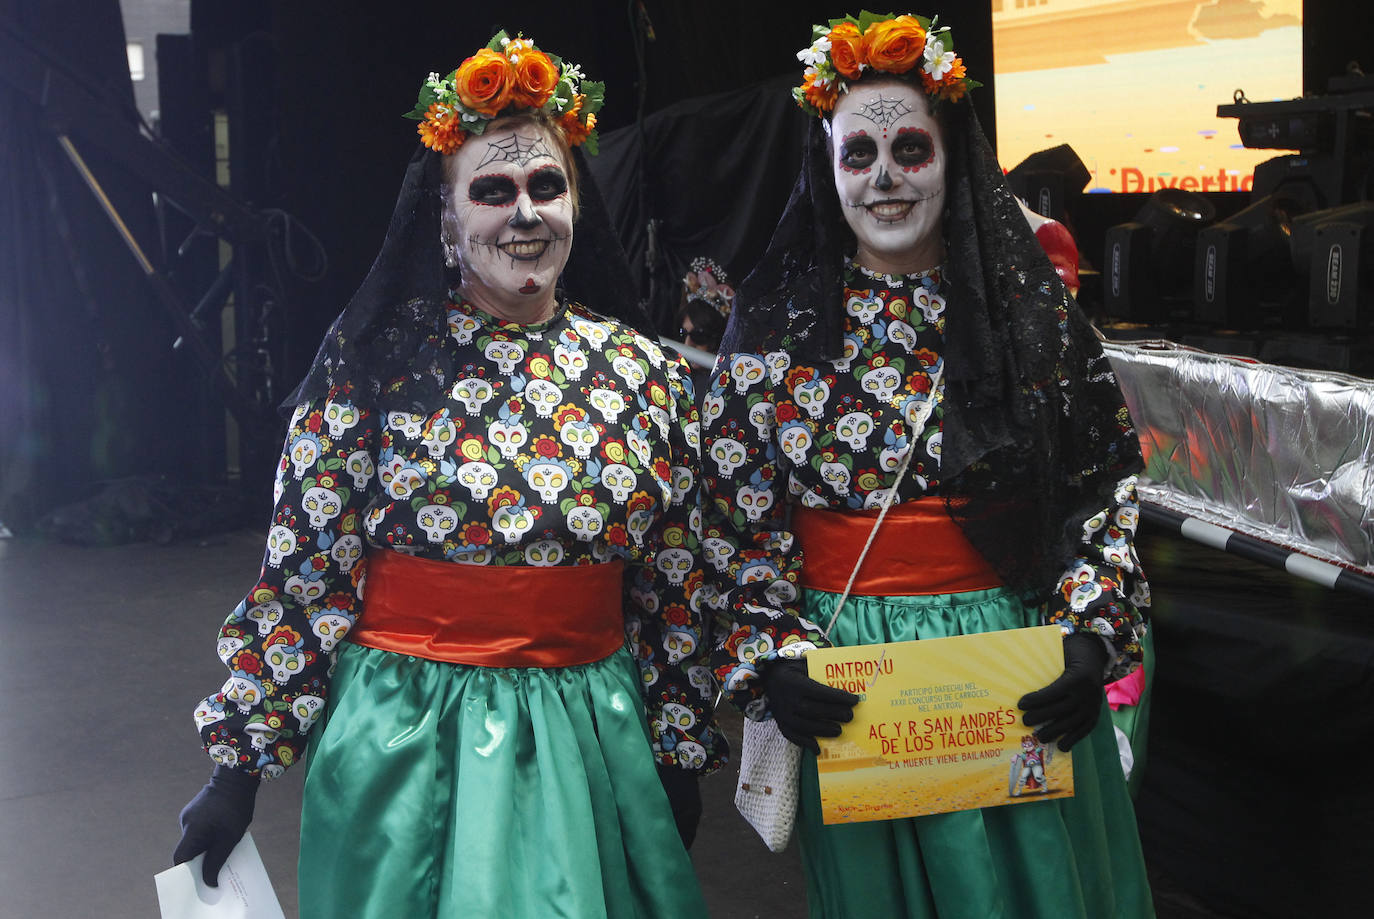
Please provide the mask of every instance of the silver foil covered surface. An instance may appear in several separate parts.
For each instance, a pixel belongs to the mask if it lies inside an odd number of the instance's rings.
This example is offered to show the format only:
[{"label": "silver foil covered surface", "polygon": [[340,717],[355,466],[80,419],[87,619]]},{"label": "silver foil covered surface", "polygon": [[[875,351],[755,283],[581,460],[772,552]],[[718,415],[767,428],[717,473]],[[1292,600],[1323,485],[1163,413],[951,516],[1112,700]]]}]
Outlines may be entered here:
[{"label": "silver foil covered surface", "polygon": [[1332,372],[1300,370],[1214,354],[1163,341],[1103,344],[1115,369],[1140,438],[1146,469],[1138,489],[1143,500],[1374,576],[1374,381]]}]

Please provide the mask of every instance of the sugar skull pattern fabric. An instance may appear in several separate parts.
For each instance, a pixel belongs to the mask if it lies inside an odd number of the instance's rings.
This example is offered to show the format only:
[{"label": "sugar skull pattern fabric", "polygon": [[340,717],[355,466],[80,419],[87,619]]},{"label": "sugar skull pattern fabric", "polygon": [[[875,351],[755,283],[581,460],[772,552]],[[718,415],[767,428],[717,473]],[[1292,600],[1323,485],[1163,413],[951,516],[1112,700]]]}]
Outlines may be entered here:
[{"label": "sugar skull pattern fabric", "polygon": [[[762,704],[755,678],[761,663],[777,656],[794,656],[823,642],[821,626],[800,616],[798,579],[804,559],[787,525],[788,504],[841,511],[879,508],[907,451],[915,451],[896,502],[940,494],[942,388],[931,384],[941,369],[947,288],[938,269],[901,278],[869,272],[851,263],[846,270],[844,347],[838,360],[819,363],[795,362],[787,352],[721,354],[701,407],[703,479],[710,497],[703,532],[703,558],[713,576],[709,599],[717,613],[718,644],[712,659],[715,676],[740,706],[757,717]],[[1114,647],[1113,675],[1123,675],[1140,659],[1141,608],[1149,605],[1149,594],[1132,541],[1139,513],[1134,476],[1121,481],[1111,504],[1083,522],[1079,557],[1064,559],[1064,573],[1044,618],[1069,633],[1086,629],[1101,635]],[[936,403],[920,431],[911,426],[931,399]]]},{"label": "sugar skull pattern fabric", "polygon": [[307,732],[327,705],[331,654],[364,612],[368,552],[380,548],[458,564],[504,566],[583,565],[625,559],[626,638],[640,666],[655,759],[661,764],[708,772],[721,764],[725,748],[711,718],[715,691],[706,659],[710,643],[702,625],[705,578],[701,565],[697,411],[688,368],[645,336],[575,304],[536,326],[502,323],[460,301],[449,308],[447,339],[437,345],[454,351],[458,371],[442,403],[427,414],[377,411],[360,405],[348,383],[295,410],[277,471],[273,512],[260,578],[221,627],[217,651],[230,673],[221,689],[201,702],[194,713],[208,752],[217,763],[275,778],[301,756]]}]

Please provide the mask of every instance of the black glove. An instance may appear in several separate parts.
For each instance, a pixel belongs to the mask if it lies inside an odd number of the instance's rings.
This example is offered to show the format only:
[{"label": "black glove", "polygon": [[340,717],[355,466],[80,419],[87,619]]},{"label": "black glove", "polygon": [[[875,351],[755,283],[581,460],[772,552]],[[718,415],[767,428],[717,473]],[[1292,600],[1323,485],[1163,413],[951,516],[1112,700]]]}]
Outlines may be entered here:
[{"label": "black glove", "polygon": [[182,836],[172,855],[173,864],[181,864],[204,852],[205,856],[202,873],[205,883],[216,888],[218,875],[228,856],[246,832],[253,815],[259,778],[217,764],[210,780],[202,789],[180,812]]},{"label": "black glove", "polygon": [[1067,751],[1092,731],[1099,719],[1103,694],[1103,677],[1108,655],[1102,636],[1089,632],[1075,632],[1064,639],[1065,671],[1050,685],[1025,695],[1018,701],[1018,707],[1025,711],[1024,723],[1035,728],[1035,735],[1043,743],[1050,743],[1057,738],[1060,751]]},{"label": "black glove", "polygon": [[672,765],[660,765],[658,769],[659,779],[668,798],[684,848],[690,849],[695,836],[703,811],[697,773]]},{"label": "black glove", "polygon": [[760,676],[770,709],[782,735],[795,744],[819,754],[818,736],[835,737],[841,733],[842,724],[852,719],[852,708],[859,700],[858,696],[816,681],[808,676],[805,661],[792,659],[774,659],[763,666]]}]

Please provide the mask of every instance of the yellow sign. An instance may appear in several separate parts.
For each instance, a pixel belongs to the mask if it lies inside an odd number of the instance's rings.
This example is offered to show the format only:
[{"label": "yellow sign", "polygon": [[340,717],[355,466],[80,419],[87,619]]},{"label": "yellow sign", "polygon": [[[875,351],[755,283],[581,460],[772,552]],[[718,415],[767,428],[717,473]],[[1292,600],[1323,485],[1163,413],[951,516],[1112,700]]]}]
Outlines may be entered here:
[{"label": "yellow sign", "polygon": [[833,824],[898,818],[1073,796],[1072,756],[1035,741],[1015,703],[1026,693],[1047,686],[1063,672],[1062,631],[1055,625],[935,639],[815,650],[805,655],[811,677],[861,696],[853,717],[838,738],[819,738],[821,752],[817,762],[824,823]]}]

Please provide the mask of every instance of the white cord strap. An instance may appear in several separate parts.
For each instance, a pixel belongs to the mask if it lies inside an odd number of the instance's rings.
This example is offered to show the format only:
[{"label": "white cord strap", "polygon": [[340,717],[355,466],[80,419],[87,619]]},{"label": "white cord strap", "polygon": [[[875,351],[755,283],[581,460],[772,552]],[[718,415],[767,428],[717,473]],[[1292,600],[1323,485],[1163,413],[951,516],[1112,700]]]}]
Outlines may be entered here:
[{"label": "white cord strap", "polygon": [[894,501],[899,487],[908,468],[918,440],[926,425],[939,397],[943,366],[931,376],[931,395],[910,424],[908,449],[903,457],[892,485],[884,497],[880,512],[861,551],[833,614],[822,635],[827,639],[849,595],[861,567],[883,521]]}]

